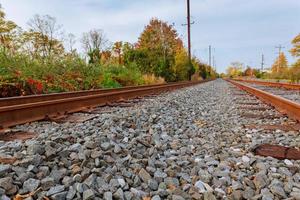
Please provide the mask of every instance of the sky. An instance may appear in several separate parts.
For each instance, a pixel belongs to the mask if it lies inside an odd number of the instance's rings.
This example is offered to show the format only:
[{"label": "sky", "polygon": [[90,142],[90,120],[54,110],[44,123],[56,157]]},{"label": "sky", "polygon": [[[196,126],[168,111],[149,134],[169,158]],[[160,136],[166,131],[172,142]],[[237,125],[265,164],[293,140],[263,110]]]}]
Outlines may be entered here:
[{"label": "sky", "polygon": [[[291,41],[300,31],[300,0],[190,0],[192,21],[196,22],[192,25],[192,51],[193,55],[199,58],[204,62],[208,62],[208,46],[212,45],[212,52],[218,72],[224,72],[231,62],[238,61],[251,66],[259,68],[260,66],[262,54],[264,54],[266,67],[271,66],[277,55],[278,51],[275,47],[282,44],[285,48],[283,50],[286,54],[291,64],[294,60],[288,52],[291,47]],[[186,27],[181,25],[186,23],[186,0],[50,0],[0,0],[8,19],[12,20],[24,29],[28,28],[27,22],[35,14],[43,15],[47,14],[56,18],[58,23],[62,24],[66,33],[73,33],[79,39],[83,32],[87,32],[91,29],[102,29],[107,37],[111,42],[120,41],[136,42],[145,25],[149,23],[150,19],[155,17],[174,25],[186,45],[187,41]],[[80,48],[79,40],[77,45]]]}]

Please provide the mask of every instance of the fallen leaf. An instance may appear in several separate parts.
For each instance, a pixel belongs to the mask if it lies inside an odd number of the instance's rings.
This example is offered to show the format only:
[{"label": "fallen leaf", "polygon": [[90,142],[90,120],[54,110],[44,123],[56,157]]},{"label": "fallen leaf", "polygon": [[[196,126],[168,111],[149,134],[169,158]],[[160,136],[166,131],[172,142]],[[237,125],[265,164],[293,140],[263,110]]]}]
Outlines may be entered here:
[{"label": "fallen leaf", "polygon": [[4,158],[0,157],[0,163],[3,164],[12,164],[18,159],[14,157],[8,158]]},{"label": "fallen leaf", "polygon": [[38,188],[38,189],[34,191],[27,194],[22,195],[18,194],[12,199],[14,200],[23,200],[29,197],[31,197],[36,194],[40,189],[41,191],[41,188]]}]

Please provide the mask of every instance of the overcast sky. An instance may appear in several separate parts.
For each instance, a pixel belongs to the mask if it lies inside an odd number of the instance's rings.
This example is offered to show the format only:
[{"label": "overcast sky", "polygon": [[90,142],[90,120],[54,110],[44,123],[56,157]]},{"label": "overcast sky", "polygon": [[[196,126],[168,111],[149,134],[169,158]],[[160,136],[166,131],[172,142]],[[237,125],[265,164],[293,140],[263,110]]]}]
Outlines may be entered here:
[{"label": "overcast sky", "polygon": [[[275,59],[277,50],[274,47],[280,44],[286,47],[284,50],[288,57],[290,62],[294,61],[288,52],[291,47],[290,41],[300,32],[300,0],[191,0],[192,20],[196,22],[192,27],[192,53],[205,62],[208,62],[208,46],[212,44],[218,71],[223,72],[232,61],[239,61],[252,66],[260,67],[261,57],[261,53],[265,54],[266,65],[271,65]],[[8,18],[14,21],[23,28],[27,28],[27,21],[35,14],[48,14],[57,18],[57,21],[64,26],[64,31],[74,33],[78,38],[81,37],[82,33],[94,28],[103,29],[107,37],[111,41],[121,41],[136,42],[139,35],[152,17],[156,17],[174,24],[185,43],[187,38],[186,28],[181,25],[185,23],[186,19],[186,0],[50,0],[1,0],[0,2],[6,13]]]}]

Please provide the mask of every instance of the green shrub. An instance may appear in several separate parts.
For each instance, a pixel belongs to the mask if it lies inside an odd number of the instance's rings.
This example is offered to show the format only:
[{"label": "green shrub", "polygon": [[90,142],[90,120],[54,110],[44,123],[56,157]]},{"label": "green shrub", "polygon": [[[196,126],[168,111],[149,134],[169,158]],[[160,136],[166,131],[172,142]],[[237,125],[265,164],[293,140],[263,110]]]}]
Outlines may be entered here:
[{"label": "green shrub", "polygon": [[104,78],[102,82],[102,86],[105,88],[118,88],[122,86],[116,81],[112,79],[112,75],[109,73],[105,73],[104,76]]},{"label": "green shrub", "polygon": [[8,55],[3,52],[0,52],[0,85],[9,84],[20,89],[25,95],[29,94],[50,93],[72,91],[105,88],[118,88],[124,86],[128,86],[141,85],[145,83],[143,76],[138,67],[133,63],[126,66],[122,66],[115,64],[109,64],[105,65],[97,64],[87,64],[84,60],[77,56],[73,57],[66,56],[59,60],[49,59],[39,59],[37,58],[33,59],[28,56],[22,54]]}]

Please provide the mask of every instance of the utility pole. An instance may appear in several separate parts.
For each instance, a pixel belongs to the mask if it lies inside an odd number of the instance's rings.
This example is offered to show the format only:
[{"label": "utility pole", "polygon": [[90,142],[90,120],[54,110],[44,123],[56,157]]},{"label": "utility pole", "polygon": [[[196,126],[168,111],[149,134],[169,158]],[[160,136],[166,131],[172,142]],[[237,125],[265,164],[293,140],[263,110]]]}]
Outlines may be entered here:
[{"label": "utility pole", "polygon": [[264,69],[264,63],[265,65],[264,60],[264,54],[262,54],[262,58],[261,67],[261,71],[265,70]]},{"label": "utility pole", "polygon": [[191,22],[190,7],[190,0],[187,0],[187,24],[183,24],[184,26],[187,25],[188,39],[188,51],[189,67],[188,65],[189,69],[189,78],[191,81],[192,76],[194,72],[193,71],[192,61],[191,46],[191,25],[195,23],[193,22]]},{"label": "utility pole", "polygon": [[280,60],[281,50],[286,47],[283,46],[281,45],[278,46],[274,47],[277,49],[278,49],[278,56],[279,54],[278,59],[277,70],[277,74],[279,71],[280,66],[281,68],[281,61]]},{"label": "utility pole", "polygon": [[211,45],[209,45],[209,65],[210,67],[212,63],[211,60]]},{"label": "utility pole", "polygon": [[212,66],[215,71],[216,72],[217,72],[217,68],[216,63],[215,56],[212,57],[213,63],[212,65],[214,66]]},{"label": "utility pole", "polygon": [[190,12],[190,0],[187,0],[187,24],[188,40],[188,52],[189,62],[191,65],[191,27]]}]

